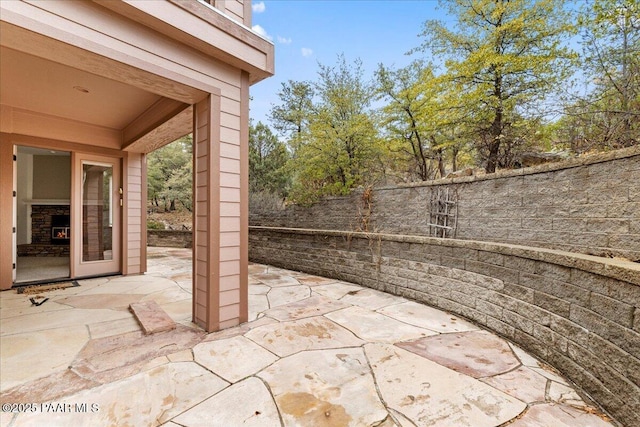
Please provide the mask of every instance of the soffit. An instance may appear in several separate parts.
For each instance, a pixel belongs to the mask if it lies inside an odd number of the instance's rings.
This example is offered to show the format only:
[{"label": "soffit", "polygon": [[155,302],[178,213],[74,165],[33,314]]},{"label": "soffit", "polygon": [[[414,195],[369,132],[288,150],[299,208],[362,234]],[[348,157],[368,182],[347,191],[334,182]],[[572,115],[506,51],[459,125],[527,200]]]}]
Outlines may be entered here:
[{"label": "soffit", "polygon": [[[0,48],[0,104],[35,112],[109,128],[121,130],[157,102],[161,97],[132,86],[61,64],[4,47]],[[87,93],[74,88],[85,88]]]}]

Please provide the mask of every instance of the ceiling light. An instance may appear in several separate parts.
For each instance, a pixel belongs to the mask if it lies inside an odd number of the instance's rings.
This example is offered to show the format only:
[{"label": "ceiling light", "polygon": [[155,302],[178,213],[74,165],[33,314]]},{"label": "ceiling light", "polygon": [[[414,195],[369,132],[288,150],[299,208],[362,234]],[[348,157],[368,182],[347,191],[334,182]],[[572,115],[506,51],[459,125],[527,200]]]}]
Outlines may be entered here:
[{"label": "ceiling light", "polygon": [[80,86],[74,86],[73,88],[78,91],[84,93],[89,93],[89,90],[87,88]]}]

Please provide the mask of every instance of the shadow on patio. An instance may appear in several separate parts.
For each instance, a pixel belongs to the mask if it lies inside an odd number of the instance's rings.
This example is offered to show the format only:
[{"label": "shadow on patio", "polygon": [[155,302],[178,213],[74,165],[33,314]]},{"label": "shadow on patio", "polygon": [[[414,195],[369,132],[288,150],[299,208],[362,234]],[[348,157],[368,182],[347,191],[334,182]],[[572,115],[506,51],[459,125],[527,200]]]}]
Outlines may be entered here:
[{"label": "shadow on patio", "polygon": [[[257,264],[250,265],[249,323],[208,335],[191,323],[191,249],[149,248],[149,272],[143,276],[114,277],[79,281],[80,286],[42,293],[50,300],[39,306],[32,306],[28,296],[11,291],[0,293],[2,426],[47,425],[71,425],[262,426],[298,425],[315,426],[367,425],[372,426],[499,426],[513,420],[512,426],[611,426],[607,419],[585,403],[564,379],[510,343],[450,314],[405,299],[347,283]],[[175,330],[145,336],[128,308],[131,303],[153,300],[178,324]]]}]

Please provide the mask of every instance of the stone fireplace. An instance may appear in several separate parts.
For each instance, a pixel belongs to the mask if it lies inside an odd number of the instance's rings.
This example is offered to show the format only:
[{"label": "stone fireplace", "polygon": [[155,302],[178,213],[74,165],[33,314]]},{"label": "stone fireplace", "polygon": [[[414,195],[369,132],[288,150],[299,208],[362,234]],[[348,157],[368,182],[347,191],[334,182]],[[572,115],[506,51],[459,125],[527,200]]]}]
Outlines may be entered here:
[{"label": "stone fireplace", "polygon": [[[31,243],[18,245],[18,256],[69,256],[70,218],[70,209],[69,205],[45,205],[33,204],[31,207]],[[61,232],[66,233],[66,238],[61,238]],[[54,228],[56,232],[54,238]]]}]

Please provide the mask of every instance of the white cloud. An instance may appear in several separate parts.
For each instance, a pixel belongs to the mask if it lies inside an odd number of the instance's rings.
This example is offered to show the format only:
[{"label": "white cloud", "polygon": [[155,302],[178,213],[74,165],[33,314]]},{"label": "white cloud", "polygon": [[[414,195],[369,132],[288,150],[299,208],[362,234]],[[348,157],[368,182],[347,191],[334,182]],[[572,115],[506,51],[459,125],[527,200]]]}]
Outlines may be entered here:
[{"label": "white cloud", "polygon": [[261,13],[265,11],[266,7],[263,1],[260,2],[252,4],[252,11],[255,13]]},{"label": "white cloud", "polygon": [[282,44],[290,44],[292,43],[292,39],[290,38],[283,37],[278,35],[277,37],[277,41]]},{"label": "white cloud", "polygon": [[312,55],[313,54],[313,50],[309,48],[303,48],[302,47],[301,52],[304,57],[308,57]]},{"label": "white cloud", "polygon": [[253,27],[252,25],[252,30],[256,32],[258,34],[270,40],[272,40],[272,38],[267,32],[264,28],[259,25],[254,25]]}]

